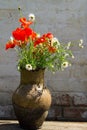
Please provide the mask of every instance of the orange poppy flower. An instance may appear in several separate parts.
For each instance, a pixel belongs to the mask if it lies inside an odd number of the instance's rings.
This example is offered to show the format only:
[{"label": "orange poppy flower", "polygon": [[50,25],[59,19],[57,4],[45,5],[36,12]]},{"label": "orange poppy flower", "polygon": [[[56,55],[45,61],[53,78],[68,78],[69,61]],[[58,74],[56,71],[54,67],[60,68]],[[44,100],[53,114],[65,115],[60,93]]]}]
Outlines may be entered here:
[{"label": "orange poppy flower", "polygon": [[25,28],[29,27],[29,24],[30,26],[33,22],[29,20],[25,20],[27,19],[24,17],[20,18],[19,20],[22,24],[21,23],[21,27]]},{"label": "orange poppy flower", "polygon": [[56,48],[55,48],[51,46],[48,47],[49,51],[49,52],[54,53],[56,52]]}]

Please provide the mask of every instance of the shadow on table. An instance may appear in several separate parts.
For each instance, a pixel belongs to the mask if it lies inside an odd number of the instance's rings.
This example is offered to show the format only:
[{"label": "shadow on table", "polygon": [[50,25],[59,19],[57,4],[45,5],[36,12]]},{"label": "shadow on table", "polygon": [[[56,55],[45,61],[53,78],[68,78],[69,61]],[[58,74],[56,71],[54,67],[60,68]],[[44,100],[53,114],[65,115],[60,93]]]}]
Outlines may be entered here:
[{"label": "shadow on table", "polygon": [[13,124],[15,123],[11,124],[1,124],[0,126],[0,130],[24,130],[22,129],[21,129],[19,125],[17,124],[19,123],[15,124],[17,123]]},{"label": "shadow on table", "polygon": [[[12,123],[10,124],[0,124],[0,130],[24,130],[23,127],[22,129],[18,123]],[[31,130],[30,128],[29,130]],[[35,128],[34,130],[36,130]]]}]

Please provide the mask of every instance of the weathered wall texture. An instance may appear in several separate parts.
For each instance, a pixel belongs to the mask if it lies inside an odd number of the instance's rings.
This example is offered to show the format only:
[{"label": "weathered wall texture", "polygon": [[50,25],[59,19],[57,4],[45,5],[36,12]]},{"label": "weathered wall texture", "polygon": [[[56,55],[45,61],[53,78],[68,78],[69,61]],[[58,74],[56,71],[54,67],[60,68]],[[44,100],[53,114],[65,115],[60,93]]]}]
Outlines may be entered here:
[{"label": "weathered wall texture", "polygon": [[77,40],[82,38],[84,41],[84,45],[85,45],[84,49],[80,49],[77,47],[73,47],[72,49],[74,53],[75,57],[75,58],[72,62],[72,66],[64,71],[62,72],[56,72],[55,74],[49,73],[51,72],[46,71],[45,78],[45,82],[51,91],[52,93],[53,101],[52,106],[49,112],[48,118],[53,120],[68,119],[87,120],[87,50],[87,10],[86,8],[87,4],[87,0],[14,0],[0,0],[0,118],[13,118],[14,116],[11,100],[12,94],[19,84],[19,73],[16,68],[16,54],[14,50],[5,51],[5,45],[6,41],[10,38],[11,32],[18,24],[17,20],[18,22],[19,14],[17,8],[20,6],[23,10],[23,14],[27,17],[29,13],[34,13],[36,16],[37,21],[36,28],[40,33],[44,33],[50,31],[62,42],[77,41]]}]

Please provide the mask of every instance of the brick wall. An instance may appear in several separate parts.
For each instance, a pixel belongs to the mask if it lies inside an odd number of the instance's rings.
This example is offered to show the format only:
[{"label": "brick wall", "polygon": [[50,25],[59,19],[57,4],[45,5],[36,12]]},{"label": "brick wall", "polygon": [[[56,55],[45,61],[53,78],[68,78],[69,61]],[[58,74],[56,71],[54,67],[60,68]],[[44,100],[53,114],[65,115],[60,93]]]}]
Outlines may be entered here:
[{"label": "brick wall", "polygon": [[58,92],[60,93],[56,92],[58,93],[53,94],[53,101],[51,109],[50,109],[48,117],[50,117],[47,119],[52,120],[61,120],[76,121],[87,121],[87,93],[73,92]]},{"label": "brick wall", "polygon": [[30,13],[34,13],[36,15],[37,21],[36,28],[39,32],[44,33],[50,31],[62,42],[76,41],[81,38],[85,41],[84,42],[85,47],[82,49],[77,48],[79,47],[73,47],[72,49],[74,53],[75,57],[72,62],[72,66],[67,69],[66,70],[61,72],[59,71],[54,74],[50,72],[46,71],[45,76],[45,83],[51,91],[53,100],[51,109],[49,111],[48,119],[55,120],[82,120],[86,121],[87,119],[87,50],[87,11],[86,7],[87,3],[87,0],[61,0],[63,1],[57,0],[36,0],[25,0],[14,0],[8,0],[4,1],[0,0],[0,118],[14,118],[14,114],[11,99],[13,91],[16,89],[19,84],[20,78],[19,72],[17,71],[16,64],[16,54],[14,50],[5,51],[5,45],[6,41],[10,38],[11,32],[18,24],[17,19],[18,21],[19,15],[17,8],[20,6],[23,10],[23,14],[27,17],[29,12]]}]

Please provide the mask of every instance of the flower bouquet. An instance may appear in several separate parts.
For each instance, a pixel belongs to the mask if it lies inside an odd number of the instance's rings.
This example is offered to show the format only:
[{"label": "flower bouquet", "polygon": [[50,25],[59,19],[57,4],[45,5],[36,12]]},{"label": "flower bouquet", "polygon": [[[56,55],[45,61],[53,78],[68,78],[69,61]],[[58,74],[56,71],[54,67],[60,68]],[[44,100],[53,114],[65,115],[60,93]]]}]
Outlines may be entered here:
[{"label": "flower bouquet", "polygon": [[18,56],[18,70],[24,69],[31,70],[35,70],[47,68],[53,71],[55,71],[61,69],[63,69],[62,70],[72,64],[69,63],[69,57],[72,57],[73,59],[73,55],[70,49],[71,42],[63,44],[59,42],[59,41],[51,32],[47,32],[47,33],[41,35],[32,28],[30,26],[33,24],[35,24],[35,16],[34,14],[30,14],[28,19],[24,18],[26,17],[22,17],[19,19],[20,25],[20,27],[18,27],[14,30],[12,32],[12,37],[11,35],[10,39],[6,44],[6,50],[11,48],[15,48],[17,52]]}]

